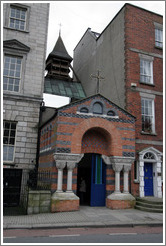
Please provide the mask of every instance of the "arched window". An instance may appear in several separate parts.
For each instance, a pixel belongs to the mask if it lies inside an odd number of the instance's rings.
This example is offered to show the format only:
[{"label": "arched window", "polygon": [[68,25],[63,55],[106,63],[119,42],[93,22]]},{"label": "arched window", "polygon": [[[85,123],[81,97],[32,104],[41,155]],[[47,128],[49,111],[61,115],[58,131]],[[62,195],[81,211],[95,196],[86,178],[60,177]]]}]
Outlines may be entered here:
[{"label": "arched window", "polygon": [[87,108],[85,107],[84,107],[80,109],[80,112],[83,113],[88,113],[89,112]]},{"label": "arched window", "polygon": [[110,116],[115,116],[115,112],[111,110],[107,112],[107,115]]},{"label": "arched window", "polygon": [[149,152],[148,152],[144,155],[144,159],[148,159],[155,160],[155,157],[153,153]]},{"label": "arched window", "polygon": [[93,109],[93,113],[96,114],[103,114],[103,107],[100,103],[96,102],[95,104],[94,102]]}]

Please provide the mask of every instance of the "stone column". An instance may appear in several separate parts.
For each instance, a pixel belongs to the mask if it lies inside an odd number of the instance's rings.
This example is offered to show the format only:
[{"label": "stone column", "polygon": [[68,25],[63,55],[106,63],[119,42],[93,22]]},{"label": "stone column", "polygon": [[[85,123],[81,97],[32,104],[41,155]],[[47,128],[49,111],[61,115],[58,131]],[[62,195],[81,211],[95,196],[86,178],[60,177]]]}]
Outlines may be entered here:
[{"label": "stone column", "polygon": [[72,192],[72,174],[74,167],[75,169],[75,164],[77,163],[73,162],[75,163],[67,163],[67,167],[68,171],[67,176],[67,191],[65,192]]},{"label": "stone column", "polygon": [[74,167],[75,169],[76,163],[77,163],[82,159],[83,155],[84,154],[68,154],[67,157],[67,167],[68,171],[67,176],[67,191],[65,192],[71,193],[72,191],[72,174]]},{"label": "stone column", "polygon": [[63,179],[63,170],[66,165],[66,163],[64,162],[58,162],[57,160],[56,164],[57,170],[58,168],[58,175],[57,188],[56,192],[64,192],[62,191],[62,187],[63,181],[62,183]]},{"label": "stone column", "polygon": [[[119,157],[113,156],[114,157],[110,157],[110,161],[115,172],[115,191],[107,197],[106,204],[107,207],[113,209],[121,209],[134,207],[135,203],[135,199],[128,191],[128,173],[130,169],[133,162],[134,158]],[[123,168],[124,166],[124,184],[123,193],[120,192],[120,172]]]},{"label": "stone column", "polygon": [[119,165],[113,164],[113,169],[115,172],[115,189],[114,193],[118,194],[121,193],[120,190],[120,171],[122,170],[123,166],[123,164],[117,164]]},{"label": "stone column", "polygon": [[129,193],[128,184],[128,178],[129,170],[131,169],[131,165],[124,165],[124,169],[123,184],[123,193],[128,194]]}]

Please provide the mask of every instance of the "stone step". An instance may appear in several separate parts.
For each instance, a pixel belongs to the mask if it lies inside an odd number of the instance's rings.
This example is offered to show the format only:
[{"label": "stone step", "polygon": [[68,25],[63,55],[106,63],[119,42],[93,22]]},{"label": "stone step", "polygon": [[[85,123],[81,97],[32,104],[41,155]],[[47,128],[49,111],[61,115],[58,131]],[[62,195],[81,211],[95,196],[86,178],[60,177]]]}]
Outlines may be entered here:
[{"label": "stone step", "polygon": [[145,207],[136,205],[135,208],[136,209],[138,209],[142,211],[150,212],[159,213],[163,213],[163,210],[162,209],[152,208]]},{"label": "stone step", "polygon": [[144,198],[136,197],[136,202],[141,202],[149,204],[163,205],[163,199],[161,198]]},{"label": "stone step", "polygon": [[163,209],[163,204],[161,203],[162,204],[158,203],[159,204],[153,203],[147,203],[143,201],[136,201],[136,205],[144,207],[152,208],[156,209],[154,208],[159,209]]}]

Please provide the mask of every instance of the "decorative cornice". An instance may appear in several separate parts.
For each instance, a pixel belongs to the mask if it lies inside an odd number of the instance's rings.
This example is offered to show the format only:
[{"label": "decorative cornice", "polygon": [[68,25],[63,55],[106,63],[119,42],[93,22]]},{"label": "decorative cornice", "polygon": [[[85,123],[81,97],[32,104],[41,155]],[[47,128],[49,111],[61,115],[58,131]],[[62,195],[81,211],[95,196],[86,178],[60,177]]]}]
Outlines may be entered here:
[{"label": "decorative cornice", "polygon": [[56,163],[56,167],[58,162],[58,168],[61,168],[61,164],[63,169],[67,164],[67,166],[68,169],[73,169],[75,167],[76,163],[77,163],[81,160],[84,155],[85,154],[74,154],[64,153],[66,154],[62,153],[56,153],[52,156],[54,156],[54,159]]},{"label": "decorative cornice", "polygon": [[3,41],[3,47],[5,48],[17,50],[21,51],[26,52],[26,53],[30,51],[30,47],[27,46],[15,39],[11,39],[13,40],[7,40]]}]

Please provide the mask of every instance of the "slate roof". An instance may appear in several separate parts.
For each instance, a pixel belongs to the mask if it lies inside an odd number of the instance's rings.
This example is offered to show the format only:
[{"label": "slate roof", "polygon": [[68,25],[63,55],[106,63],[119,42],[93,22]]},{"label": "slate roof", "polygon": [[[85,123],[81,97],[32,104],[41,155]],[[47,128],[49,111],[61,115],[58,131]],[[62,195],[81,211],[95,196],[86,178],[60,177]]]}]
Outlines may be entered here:
[{"label": "slate roof", "polygon": [[62,39],[60,35],[52,51],[49,55],[46,61],[46,62],[52,57],[56,57],[58,58],[67,60],[71,62],[73,60],[72,58],[68,53],[66,49],[62,40]]},{"label": "slate roof", "polygon": [[57,79],[52,77],[46,76],[45,78],[44,89],[44,93],[52,94],[57,95],[64,96],[77,99],[84,99],[86,96],[82,86],[81,83],[74,81],[68,81]]}]

